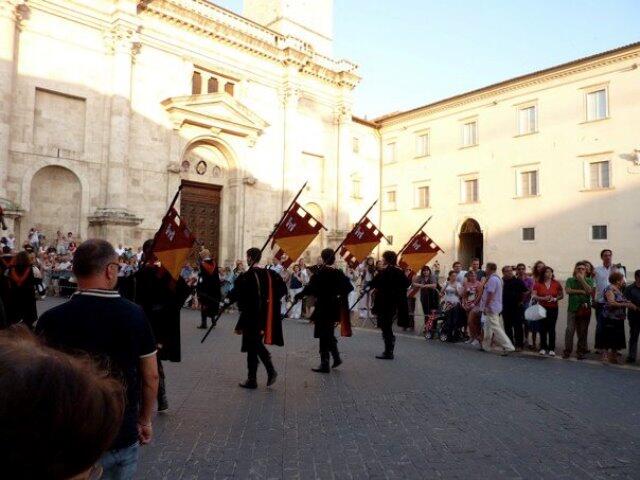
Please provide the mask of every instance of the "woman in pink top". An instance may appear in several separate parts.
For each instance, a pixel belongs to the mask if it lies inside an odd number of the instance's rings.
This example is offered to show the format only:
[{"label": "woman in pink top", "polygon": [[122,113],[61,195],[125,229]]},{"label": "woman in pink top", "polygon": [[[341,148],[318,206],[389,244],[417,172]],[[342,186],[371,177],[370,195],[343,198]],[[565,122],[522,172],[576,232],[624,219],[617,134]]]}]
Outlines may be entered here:
[{"label": "woman in pink top", "polygon": [[481,312],[479,307],[479,303],[482,295],[482,284],[478,279],[475,271],[470,270],[465,274],[465,278],[462,289],[462,307],[467,315],[467,322],[469,339],[467,343],[472,343],[479,346],[481,331]]}]

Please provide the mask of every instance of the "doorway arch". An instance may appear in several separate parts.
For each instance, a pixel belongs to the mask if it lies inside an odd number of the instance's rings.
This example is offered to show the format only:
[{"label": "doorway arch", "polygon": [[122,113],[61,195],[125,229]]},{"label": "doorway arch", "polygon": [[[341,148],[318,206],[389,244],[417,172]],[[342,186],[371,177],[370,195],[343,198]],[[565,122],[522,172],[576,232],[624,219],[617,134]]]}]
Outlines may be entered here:
[{"label": "doorway arch", "polygon": [[464,221],[460,229],[459,236],[458,259],[462,264],[464,269],[469,266],[472,258],[479,258],[482,266],[483,260],[483,256],[484,236],[481,228],[478,222],[474,218],[469,218]]},{"label": "doorway arch", "polygon": [[35,227],[51,240],[55,239],[58,230],[64,233],[71,232],[76,236],[80,235],[82,192],[80,180],[70,169],[60,166],[52,165],[41,168],[33,175],[30,186],[28,224],[26,228]]}]

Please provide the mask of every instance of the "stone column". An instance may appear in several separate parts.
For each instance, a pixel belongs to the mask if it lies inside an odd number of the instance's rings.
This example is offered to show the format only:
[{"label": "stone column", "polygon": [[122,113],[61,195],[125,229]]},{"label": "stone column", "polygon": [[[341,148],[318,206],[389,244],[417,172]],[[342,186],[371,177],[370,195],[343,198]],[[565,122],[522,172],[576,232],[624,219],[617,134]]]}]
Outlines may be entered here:
[{"label": "stone column", "polygon": [[336,167],[337,171],[335,198],[336,204],[335,229],[341,232],[346,232],[351,228],[349,214],[351,187],[351,175],[353,166],[352,155],[352,114],[350,105],[342,103],[337,106],[335,115],[337,131],[337,137],[338,146]]},{"label": "stone column", "polygon": [[292,82],[286,82],[284,86],[282,98],[283,102],[283,151],[282,192],[281,209],[286,208],[286,203],[289,196],[288,192],[296,192],[300,187],[300,178],[296,173],[299,169],[296,167],[299,163],[301,154],[298,139],[299,134],[298,105],[300,94],[300,90]]},{"label": "stone column", "polygon": [[18,0],[0,0],[0,198],[7,198],[7,181],[10,152],[11,119],[12,103],[14,96],[15,60],[17,30],[19,17],[18,6],[24,2]]}]

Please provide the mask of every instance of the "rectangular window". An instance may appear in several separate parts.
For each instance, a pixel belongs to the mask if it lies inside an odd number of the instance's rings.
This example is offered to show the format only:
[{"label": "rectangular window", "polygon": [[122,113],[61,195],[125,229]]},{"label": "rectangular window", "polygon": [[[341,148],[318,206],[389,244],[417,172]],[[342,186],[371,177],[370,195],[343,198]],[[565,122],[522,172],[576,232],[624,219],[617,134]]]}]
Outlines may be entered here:
[{"label": "rectangular window", "polygon": [[462,199],[463,203],[478,203],[479,199],[478,179],[471,179],[469,180],[464,180],[463,185],[463,197]]},{"label": "rectangular window", "polygon": [[537,169],[532,171],[525,171],[520,173],[520,196],[534,196],[538,195],[538,173]]},{"label": "rectangular window", "polygon": [[428,186],[420,186],[416,188],[416,198],[415,204],[416,208],[428,208],[430,199],[429,198],[429,194],[430,194]]},{"label": "rectangular window", "polygon": [[352,179],[352,198],[357,199],[363,198],[361,196],[361,180],[359,179]]},{"label": "rectangular window", "polygon": [[224,91],[231,96],[235,95],[234,94],[234,83],[228,82],[225,84]]},{"label": "rectangular window", "polygon": [[395,143],[390,143],[386,144],[385,149],[385,153],[384,157],[385,163],[392,163],[396,162],[396,143],[394,142]]},{"label": "rectangular window", "polygon": [[200,72],[196,71],[194,71],[192,77],[192,95],[198,95],[202,93],[202,76]]},{"label": "rectangular window", "polygon": [[610,187],[610,161],[600,161],[598,162],[593,162],[589,164],[589,170],[588,172],[589,176],[588,189],[602,189]]},{"label": "rectangular window", "polygon": [[216,77],[211,77],[208,79],[207,86],[207,92],[210,93],[217,93],[218,91],[219,83]]},{"label": "rectangular window", "polygon": [[598,90],[586,93],[586,107],[587,111],[586,113],[587,121],[592,121],[607,118],[608,114],[607,90],[605,88]]},{"label": "rectangular window", "polygon": [[607,225],[592,225],[591,230],[591,239],[594,240],[607,240],[608,238],[608,230]]},{"label": "rectangular window", "polygon": [[471,122],[465,123],[462,126],[462,147],[465,147],[477,145],[477,124],[476,120]]},{"label": "rectangular window", "polygon": [[359,154],[360,150],[360,146],[359,139],[358,137],[353,137],[352,142],[352,149],[353,153],[358,154]]},{"label": "rectangular window", "polygon": [[387,190],[385,196],[385,209],[388,210],[396,210],[396,191],[394,190]]},{"label": "rectangular window", "polygon": [[523,108],[519,109],[518,114],[518,133],[521,135],[537,132],[537,110],[536,106],[530,106]]},{"label": "rectangular window", "polygon": [[416,157],[429,156],[429,134],[421,134],[416,137]]},{"label": "rectangular window", "polygon": [[535,228],[533,227],[524,227],[526,228],[522,228],[522,240],[525,241],[535,241]]}]

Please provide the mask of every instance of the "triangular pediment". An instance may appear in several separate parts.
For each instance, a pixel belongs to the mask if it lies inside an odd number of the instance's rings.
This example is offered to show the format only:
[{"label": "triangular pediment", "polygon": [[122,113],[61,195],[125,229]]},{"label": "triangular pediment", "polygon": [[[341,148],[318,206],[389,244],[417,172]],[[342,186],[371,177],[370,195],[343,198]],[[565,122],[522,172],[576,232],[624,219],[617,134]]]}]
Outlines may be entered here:
[{"label": "triangular pediment", "polygon": [[173,123],[180,126],[186,123],[209,129],[219,130],[232,134],[242,136],[256,136],[261,134],[268,125],[262,118],[227,93],[217,93],[187,96],[171,97],[161,103],[170,116]]}]

